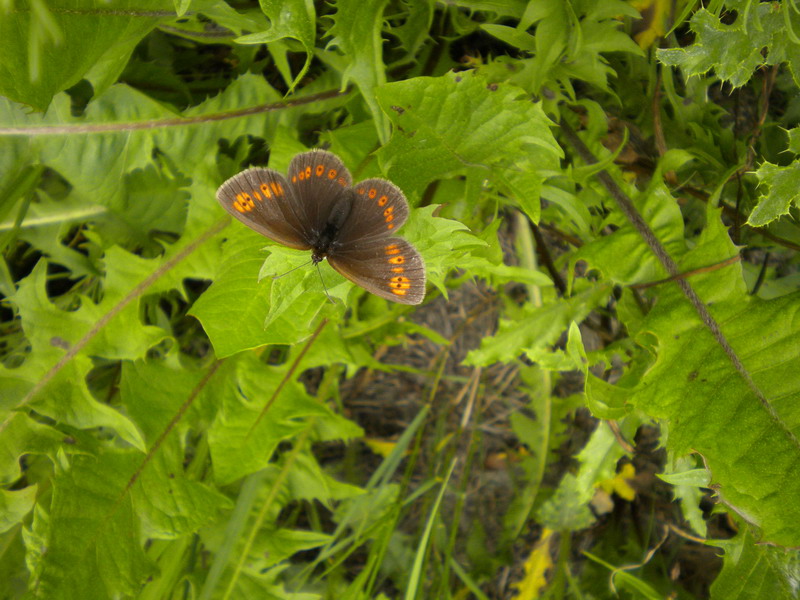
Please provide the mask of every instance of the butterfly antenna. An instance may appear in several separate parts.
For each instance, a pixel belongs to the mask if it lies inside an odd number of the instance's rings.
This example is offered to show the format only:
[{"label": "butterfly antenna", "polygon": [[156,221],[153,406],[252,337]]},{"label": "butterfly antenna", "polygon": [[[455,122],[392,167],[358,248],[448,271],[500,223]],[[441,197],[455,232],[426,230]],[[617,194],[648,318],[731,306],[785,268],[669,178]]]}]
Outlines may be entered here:
[{"label": "butterfly antenna", "polygon": [[322,276],[320,267],[319,266],[319,262],[315,263],[315,264],[317,268],[325,293],[331,303],[335,304],[335,302],[330,295],[325,284],[324,279]]},{"label": "butterfly antenna", "polygon": [[289,270],[289,271],[286,272],[279,275],[273,275],[271,279],[276,280],[282,277],[291,273],[300,268],[307,266],[311,261],[309,261]]}]

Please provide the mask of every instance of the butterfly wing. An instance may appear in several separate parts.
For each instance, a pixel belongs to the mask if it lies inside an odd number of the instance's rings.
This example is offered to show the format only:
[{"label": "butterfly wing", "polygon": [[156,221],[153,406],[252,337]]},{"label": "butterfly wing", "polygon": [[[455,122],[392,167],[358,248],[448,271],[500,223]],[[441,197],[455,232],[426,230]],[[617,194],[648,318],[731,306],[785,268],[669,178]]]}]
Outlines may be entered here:
[{"label": "butterfly wing", "polygon": [[347,219],[337,233],[335,245],[329,250],[327,258],[332,267],[347,278],[376,295],[402,304],[420,304],[424,298],[426,278],[425,265],[418,251],[408,242],[392,235],[406,222],[409,212],[408,204],[400,189],[389,181],[378,179],[369,179],[359,183],[353,188],[352,208]]},{"label": "butterfly wing", "polygon": [[344,247],[356,240],[376,236],[387,236],[397,231],[406,222],[409,212],[408,202],[400,189],[392,183],[386,180],[374,178],[363,181],[354,186],[353,203],[348,219],[342,226],[337,235],[337,242]]},{"label": "butterfly wing", "polygon": [[410,243],[403,239],[386,235],[381,235],[357,240],[328,254],[327,258],[332,267],[345,277],[373,294],[392,301],[404,304],[420,304],[425,296],[426,273],[424,263],[419,253]]},{"label": "butterfly wing", "polygon": [[283,176],[271,169],[251,168],[232,177],[223,183],[217,191],[217,198],[221,205],[234,217],[246,225],[265,236],[279,243],[291,248],[306,250],[312,248],[298,208],[298,202],[291,187]]},{"label": "butterfly wing", "polygon": [[292,159],[287,176],[298,204],[298,213],[302,216],[301,221],[307,228],[306,233],[312,241],[323,231],[333,208],[341,194],[348,192],[352,181],[351,175],[340,159],[332,153],[318,149],[299,154]]}]

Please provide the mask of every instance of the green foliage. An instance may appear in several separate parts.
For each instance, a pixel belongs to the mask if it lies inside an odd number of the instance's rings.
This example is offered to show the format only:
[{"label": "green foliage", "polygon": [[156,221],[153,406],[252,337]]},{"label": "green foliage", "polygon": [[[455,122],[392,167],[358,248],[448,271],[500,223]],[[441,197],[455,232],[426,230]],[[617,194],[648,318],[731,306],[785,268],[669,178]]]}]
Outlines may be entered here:
[{"label": "green foliage", "polygon": [[[0,591],[2,598],[456,598],[507,598],[524,589],[549,598],[792,598],[796,593],[800,539],[800,333],[798,160],[800,152],[800,11],[794,1],[626,2],[619,0],[433,2],[425,0],[160,1],[11,0],[0,3]],[[401,234],[418,248],[426,263],[427,299],[416,310],[372,296],[328,267],[307,268],[308,252],[287,249],[229,219],[214,198],[219,183],[252,163],[285,171],[295,153],[322,145],[339,155],[357,180],[382,176],[402,187],[413,210]],[[639,18],[671,12],[647,36],[636,36]],[[661,31],[657,50],[646,46]]]},{"label": "green foliage", "polygon": [[664,64],[682,67],[687,76],[704,74],[713,69],[721,80],[730,82],[732,86],[739,87],[748,82],[757,68],[764,65],[779,65],[786,62],[796,83],[800,83],[800,39],[796,33],[800,28],[800,17],[793,2],[775,3],[763,3],[750,0],[737,0],[725,3],[728,9],[737,11],[738,15],[733,23],[723,22],[720,17],[702,8],[696,11],[690,21],[691,29],[696,35],[695,43],[687,48],[658,50],[658,57]]}]

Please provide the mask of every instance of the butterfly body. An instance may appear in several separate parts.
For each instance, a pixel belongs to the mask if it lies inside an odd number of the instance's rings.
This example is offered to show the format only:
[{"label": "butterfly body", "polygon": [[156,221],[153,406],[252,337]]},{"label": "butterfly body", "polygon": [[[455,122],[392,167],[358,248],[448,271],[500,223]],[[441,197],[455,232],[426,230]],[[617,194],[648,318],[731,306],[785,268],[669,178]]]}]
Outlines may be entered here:
[{"label": "butterfly body", "polygon": [[383,179],[369,179],[352,186],[350,174],[339,158],[327,151],[313,150],[298,155],[291,161],[287,178],[273,169],[251,168],[227,180],[217,191],[217,199],[229,213],[246,225],[269,238],[290,248],[312,251],[312,260],[315,264],[327,259],[330,265],[346,278],[374,294],[399,303],[418,304],[424,299],[426,274],[423,259],[410,243],[393,235],[408,218],[408,203],[398,187]]}]

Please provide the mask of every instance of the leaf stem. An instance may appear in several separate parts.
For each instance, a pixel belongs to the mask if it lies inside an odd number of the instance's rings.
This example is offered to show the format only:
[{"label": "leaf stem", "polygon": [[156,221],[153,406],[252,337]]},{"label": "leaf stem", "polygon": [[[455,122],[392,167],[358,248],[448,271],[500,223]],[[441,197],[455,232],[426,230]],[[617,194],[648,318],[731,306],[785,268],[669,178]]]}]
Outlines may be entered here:
[{"label": "leaf stem", "polygon": [[[683,278],[677,265],[637,210],[630,199],[607,171],[603,169],[595,174],[615,201],[622,212],[642,237],[694,308],[707,328],[728,357],[735,369],[755,396],[770,418],[796,448],[800,448],[800,442],[779,416],[775,408],[756,384],[725,336],[705,304],[698,296],[687,280]],[[594,164],[599,162],[563,117],[559,124],[563,134],[582,160],[588,164]]]}]

